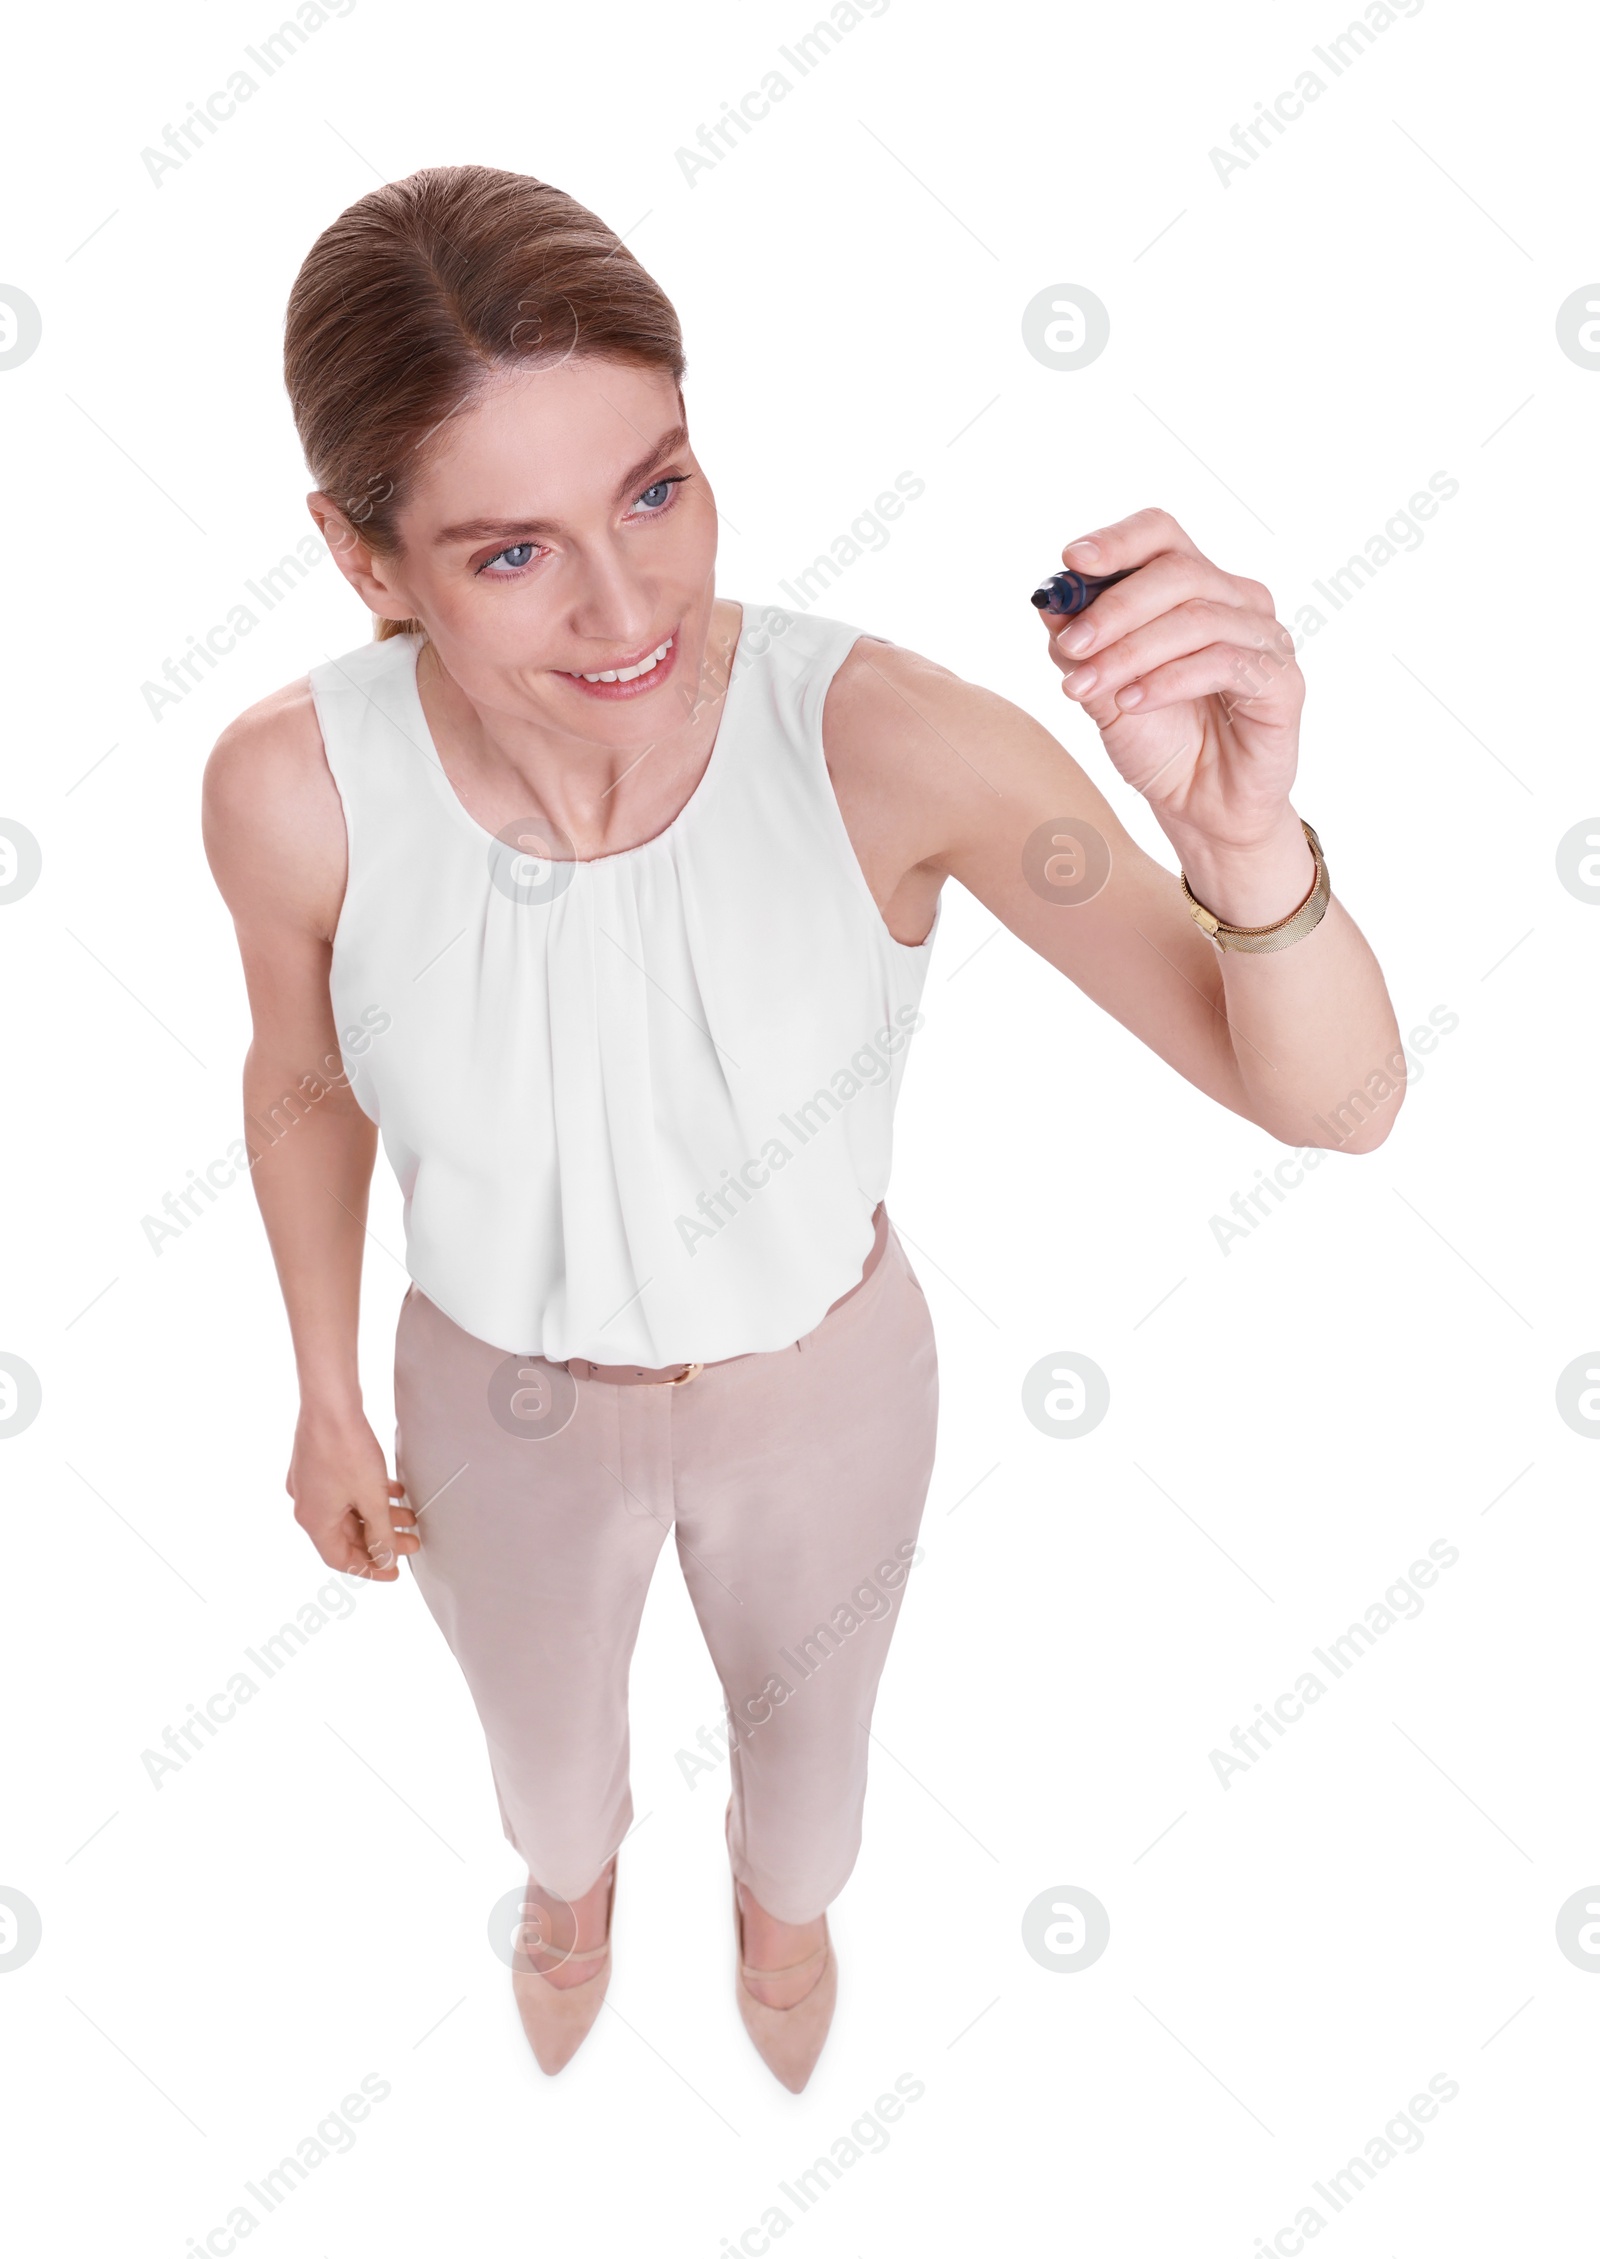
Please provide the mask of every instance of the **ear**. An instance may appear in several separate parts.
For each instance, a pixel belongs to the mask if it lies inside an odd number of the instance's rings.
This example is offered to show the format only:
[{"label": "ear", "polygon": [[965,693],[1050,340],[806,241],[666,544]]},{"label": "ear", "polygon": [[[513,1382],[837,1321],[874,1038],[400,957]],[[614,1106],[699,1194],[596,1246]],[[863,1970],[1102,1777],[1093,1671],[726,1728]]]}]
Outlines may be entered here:
[{"label": "ear", "polygon": [[318,489],[307,496],[307,507],[339,569],[361,598],[367,609],[378,617],[407,621],[414,616],[410,601],[399,592],[392,575],[393,561],[374,551],[331,497]]}]

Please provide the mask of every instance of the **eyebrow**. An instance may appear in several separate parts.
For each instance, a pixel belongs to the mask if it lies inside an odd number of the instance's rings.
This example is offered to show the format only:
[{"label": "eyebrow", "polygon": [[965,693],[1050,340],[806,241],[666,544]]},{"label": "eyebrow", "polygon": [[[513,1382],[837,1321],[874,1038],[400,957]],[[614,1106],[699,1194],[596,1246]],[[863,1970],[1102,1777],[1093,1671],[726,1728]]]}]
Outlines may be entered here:
[{"label": "eyebrow", "polygon": [[[465,521],[447,527],[434,537],[433,546],[438,547],[462,542],[524,534],[540,534],[558,529],[558,521],[529,516]],[[629,469],[617,483],[612,499],[618,502],[636,492],[646,483],[648,473],[688,441],[687,425],[681,422],[660,439],[648,454]]]}]

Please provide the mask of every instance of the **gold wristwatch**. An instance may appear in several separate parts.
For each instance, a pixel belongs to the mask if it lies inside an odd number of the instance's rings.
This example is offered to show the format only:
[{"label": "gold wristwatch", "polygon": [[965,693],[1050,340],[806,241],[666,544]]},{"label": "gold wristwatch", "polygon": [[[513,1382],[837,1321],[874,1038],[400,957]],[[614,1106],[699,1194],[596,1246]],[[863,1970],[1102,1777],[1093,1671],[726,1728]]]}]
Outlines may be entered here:
[{"label": "gold wristwatch", "polygon": [[1332,895],[1329,876],[1318,836],[1309,824],[1299,819],[1315,863],[1314,881],[1306,897],[1288,916],[1274,924],[1252,928],[1236,926],[1219,919],[1195,898],[1185,875],[1180,872],[1180,882],[1194,922],[1222,948],[1251,953],[1267,953],[1292,945],[1314,929],[1324,915]]}]

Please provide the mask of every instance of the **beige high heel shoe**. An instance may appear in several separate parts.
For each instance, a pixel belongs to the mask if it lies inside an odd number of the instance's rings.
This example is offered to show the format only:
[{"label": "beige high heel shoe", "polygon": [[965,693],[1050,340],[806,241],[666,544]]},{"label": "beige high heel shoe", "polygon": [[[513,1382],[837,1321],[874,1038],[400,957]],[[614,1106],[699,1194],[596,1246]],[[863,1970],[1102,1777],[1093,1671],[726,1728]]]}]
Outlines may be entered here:
[{"label": "beige high heel shoe", "polygon": [[[736,1996],[741,2018],[755,2048],[781,2083],[792,2093],[800,2093],[806,2085],[827,2038],[836,2005],[837,1967],[825,1914],[823,1943],[803,1959],[778,1970],[751,1968],[745,1961],[742,1911],[736,1878],[733,1884],[734,1919],[737,1949]],[[815,1963],[821,1964],[814,1984],[795,2005],[778,2010],[762,2002],[749,1990],[747,1979],[791,1974]],[[725,1836],[731,1821],[731,1799],[725,1823]]]},{"label": "beige high heel shoe", "polygon": [[513,1986],[525,2033],[541,2070],[549,2076],[559,2073],[575,2053],[599,2015],[611,1974],[611,1926],[616,1884],[616,1860],[612,1859],[606,1913],[606,1940],[599,1946],[565,1953],[562,1965],[598,1961],[601,1967],[581,1984],[567,1987],[554,1986],[535,1968],[513,1966]]}]

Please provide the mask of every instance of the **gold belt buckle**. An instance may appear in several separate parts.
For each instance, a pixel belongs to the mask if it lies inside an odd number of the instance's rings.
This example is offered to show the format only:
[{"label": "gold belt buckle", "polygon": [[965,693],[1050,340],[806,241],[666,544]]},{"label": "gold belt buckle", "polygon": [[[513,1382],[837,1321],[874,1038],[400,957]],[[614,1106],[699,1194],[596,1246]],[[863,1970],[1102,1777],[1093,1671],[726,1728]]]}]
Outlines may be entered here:
[{"label": "gold belt buckle", "polygon": [[675,1387],[687,1383],[703,1371],[704,1367],[699,1361],[688,1364],[683,1372],[664,1385]]}]

